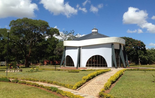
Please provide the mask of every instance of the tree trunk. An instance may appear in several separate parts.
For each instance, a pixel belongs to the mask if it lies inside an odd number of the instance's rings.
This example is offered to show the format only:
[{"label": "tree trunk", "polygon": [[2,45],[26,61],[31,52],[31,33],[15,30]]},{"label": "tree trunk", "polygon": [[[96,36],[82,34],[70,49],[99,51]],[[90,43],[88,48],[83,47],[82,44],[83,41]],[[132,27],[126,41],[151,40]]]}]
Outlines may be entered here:
[{"label": "tree trunk", "polygon": [[29,67],[30,65],[29,59],[31,52],[31,48],[29,49],[29,53],[25,58],[25,67]]},{"label": "tree trunk", "polygon": [[29,57],[27,55],[25,58],[25,67],[29,67],[30,63],[29,65]]}]

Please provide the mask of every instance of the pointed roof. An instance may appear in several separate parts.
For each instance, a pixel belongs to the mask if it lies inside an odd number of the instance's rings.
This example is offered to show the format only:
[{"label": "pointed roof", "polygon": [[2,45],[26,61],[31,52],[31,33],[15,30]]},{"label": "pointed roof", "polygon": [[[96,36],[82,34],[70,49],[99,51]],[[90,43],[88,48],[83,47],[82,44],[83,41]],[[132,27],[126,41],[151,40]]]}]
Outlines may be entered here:
[{"label": "pointed roof", "polygon": [[94,28],[92,29],[92,33],[86,35],[82,37],[74,39],[75,40],[83,40],[90,39],[101,38],[108,37],[108,36],[98,33],[98,29]]}]

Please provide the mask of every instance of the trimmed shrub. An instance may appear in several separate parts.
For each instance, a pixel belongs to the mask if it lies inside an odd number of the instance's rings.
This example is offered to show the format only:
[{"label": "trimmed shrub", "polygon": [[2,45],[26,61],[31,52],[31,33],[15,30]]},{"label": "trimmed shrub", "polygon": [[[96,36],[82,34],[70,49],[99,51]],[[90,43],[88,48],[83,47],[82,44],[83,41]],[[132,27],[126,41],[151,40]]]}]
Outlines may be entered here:
[{"label": "trimmed shrub", "polygon": [[102,70],[99,70],[89,74],[88,75],[83,77],[81,81],[77,82],[73,87],[73,89],[77,89],[78,88],[88,81],[97,76],[103,73],[110,71],[112,69],[106,69]]},{"label": "trimmed shrub", "polygon": [[26,81],[18,81],[19,84],[26,84]]},{"label": "trimmed shrub", "polygon": [[114,97],[110,95],[105,93],[105,90],[108,90],[111,86],[112,84],[118,80],[121,75],[123,75],[123,72],[127,69],[122,69],[124,70],[121,70],[117,72],[112,76],[111,76],[105,84],[103,90],[102,88],[99,94],[100,97],[103,98],[114,98]]},{"label": "trimmed shrub", "polygon": [[6,77],[2,77],[1,79],[0,77],[0,81],[5,82],[11,82],[9,81],[11,80]]},{"label": "trimmed shrub", "polygon": [[99,93],[100,98],[115,98],[109,94],[102,92]]},{"label": "trimmed shrub", "polygon": [[68,70],[69,73],[79,73],[80,70]]},{"label": "trimmed shrub", "polygon": [[58,91],[58,88],[54,87],[50,87],[50,90],[54,92]]},{"label": "trimmed shrub", "polygon": [[109,89],[112,84],[116,81],[117,81],[118,78],[122,75],[123,75],[123,72],[127,69],[122,69],[124,70],[121,70],[117,72],[107,80],[109,81],[104,85],[104,89],[107,90]]},{"label": "trimmed shrub", "polygon": [[85,98],[83,97],[78,95],[74,95],[73,93],[65,91],[59,90],[58,89],[57,93],[62,95],[65,96],[69,97],[70,98]]},{"label": "trimmed shrub", "polygon": [[155,69],[141,69],[137,68],[139,69],[125,69],[128,71],[155,71]]},{"label": "trimmed shrub", "polygon": [[10,82],[17,83],[20,81],[18,79],[15,79]]}]

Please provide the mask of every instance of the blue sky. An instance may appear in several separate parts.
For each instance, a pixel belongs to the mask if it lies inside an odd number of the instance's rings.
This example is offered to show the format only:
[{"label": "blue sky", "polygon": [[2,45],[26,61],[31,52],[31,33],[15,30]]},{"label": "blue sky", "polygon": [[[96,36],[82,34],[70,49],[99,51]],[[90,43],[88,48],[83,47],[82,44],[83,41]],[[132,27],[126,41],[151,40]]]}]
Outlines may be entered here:
[{"label": "blue sky", "polygon": [[28,17],[34,19],[39,19],[47,21],[51,27],[56,27],[58,28],[60,32],[74,30],[76,35],[78,33],[82,35],[91,33],[91,30],[95,27],[97,28],[99,33],[112,37],[131,37],[135,39],[143,41],[147,48],[155,48],[155,10],[155,0],[0,0],[0,28],[8,28],[9,30],[9,24],[11,20],[15,20],[19,18]]}]

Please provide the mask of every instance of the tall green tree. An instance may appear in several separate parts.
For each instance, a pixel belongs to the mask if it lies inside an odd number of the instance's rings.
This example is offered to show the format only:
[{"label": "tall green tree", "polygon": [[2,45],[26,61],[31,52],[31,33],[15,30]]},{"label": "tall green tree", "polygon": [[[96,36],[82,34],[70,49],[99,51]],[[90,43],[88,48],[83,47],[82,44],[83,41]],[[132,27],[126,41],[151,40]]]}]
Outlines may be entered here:
[{"label": "tall green tree", "polygon": [[19,48],[22,53],[22,55],[25,60],[25,67],[29,67],[29,59],[32,53],[32,50],[36,45],[37,44],[43,39],[44,39],[46,34],[48,33],[46,32],[50,32],[50,30],[49,26],[47,22],[42,20],[36,20],[26,18],[14,20],[13,19],[10,23],[11,31],[10,30],[11,34],[10,39],[12,43],[13,43],[15,47],[12,47],[16,49]]},{"label": "tall green tree", "polygon": [[140,61],[140,59],[144,56],[142,55],[146,54],[146,50],[145,45],[142,41],[138,40],[128,37],[123,37],[121,38],[125,39],[125,44],[126,42],[125,46],[128,57],[129,60],[133,62],[135,62],[135,64],[140,64],[141,59]]},{"label": "tall green tree", "polygon": [[54,54],[56,55],[56,59],[57,61],[61,61],[61,56],[62,58],[64,46],[63,45],[63,41],[59,41],[58,44],[57,44],[55,49],[54,50]]}]

